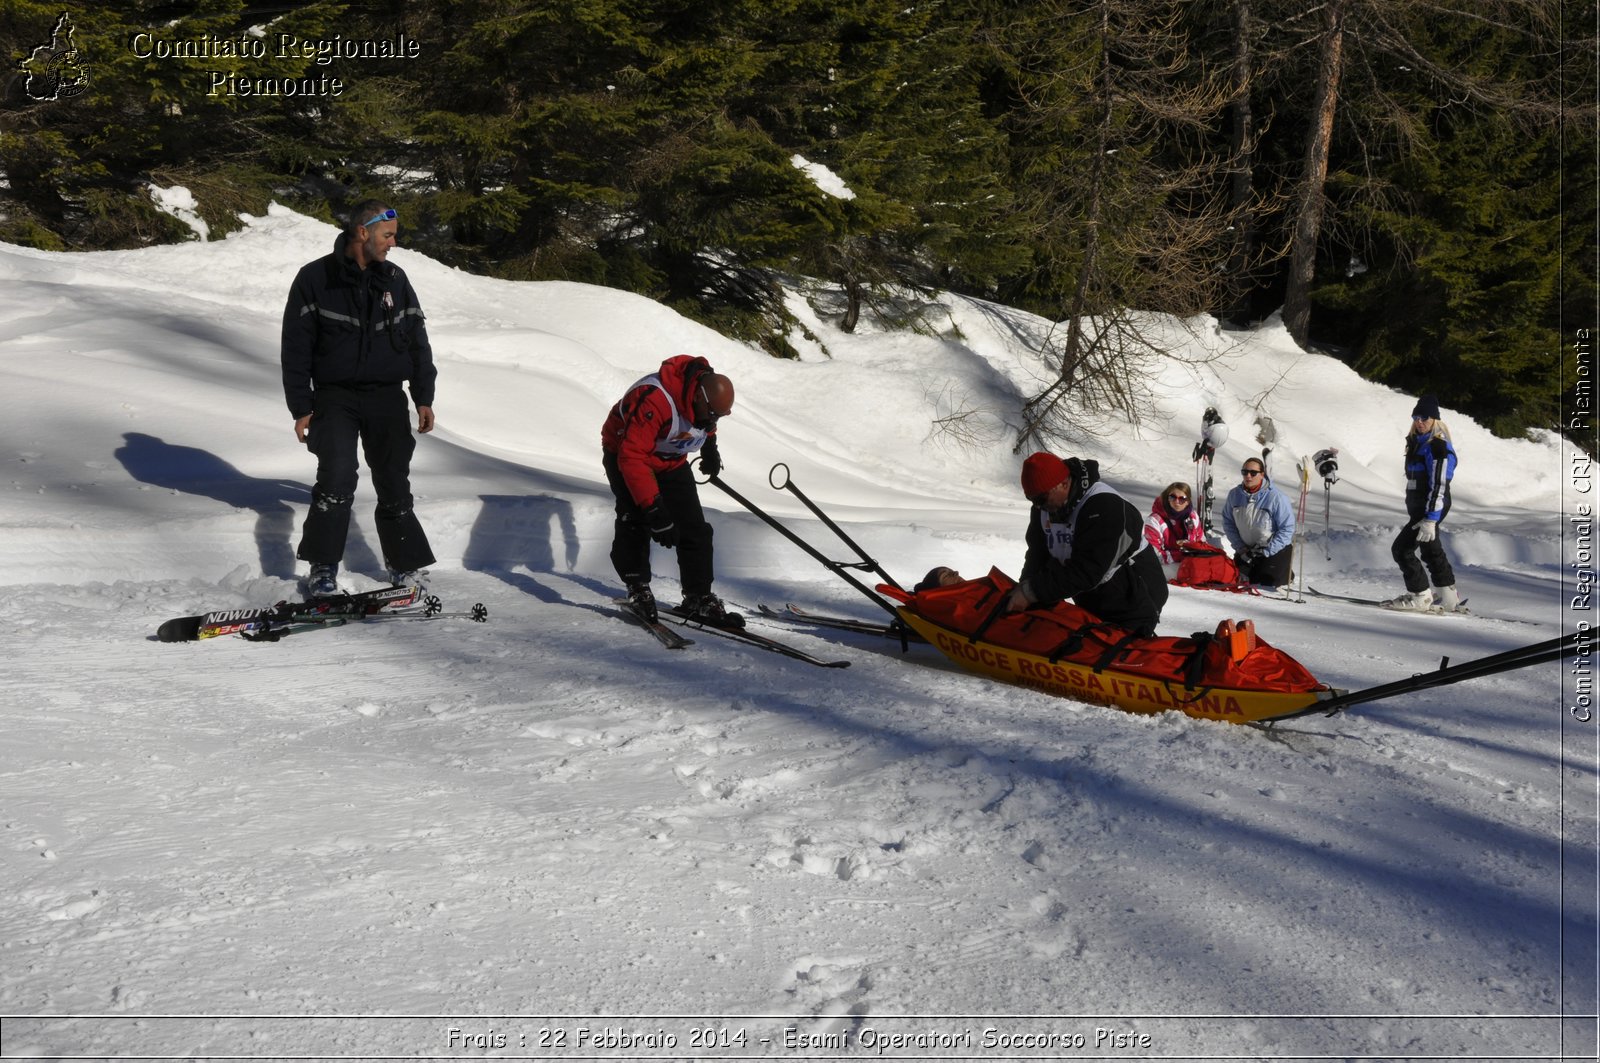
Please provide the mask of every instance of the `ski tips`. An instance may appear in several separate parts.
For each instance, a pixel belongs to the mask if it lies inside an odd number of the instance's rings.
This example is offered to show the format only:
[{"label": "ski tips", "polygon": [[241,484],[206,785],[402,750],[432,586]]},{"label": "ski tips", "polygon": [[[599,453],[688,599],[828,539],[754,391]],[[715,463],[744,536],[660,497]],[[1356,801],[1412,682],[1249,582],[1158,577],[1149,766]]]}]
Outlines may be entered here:
[{"label": "ski tips", "polygon": [[156,634],[156,640],[163,642],[175,642],[198,641],[202,616],[189,616],[167,620],[160,625]]}]

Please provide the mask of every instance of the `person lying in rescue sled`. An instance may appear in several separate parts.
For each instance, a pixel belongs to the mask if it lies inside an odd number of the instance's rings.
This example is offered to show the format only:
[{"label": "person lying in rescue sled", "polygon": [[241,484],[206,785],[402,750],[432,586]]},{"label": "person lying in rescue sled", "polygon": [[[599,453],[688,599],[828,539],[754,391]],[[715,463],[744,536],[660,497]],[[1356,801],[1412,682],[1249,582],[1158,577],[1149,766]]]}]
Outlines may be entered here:
[{"label": "person lying in rescue sled", "polygon": [[679,354],[664,361],[658,371],[632,384],[610,411],[602,429],[603,466],[617,503],[611,561],[627,587],[630,604],[651,620],[657,616],[649,554],[652,541],[676,551],[684,600],[677,614],[710,626],[744,627],[743,615],[728,611],[711,589],[713,578],[713,529],[704,517],[689,459],[698,452],[701,470],[714,477],[722,468],[716,435],[717,420],[731,413],[735,391],[728,377],[715,373],[706,358]]},{"label": "person lying in rescue sled", "polygon": [[1003,611],[1009,613],[1039,606],[1050,606],[1069,598],[1104,622],[1128,629],[1140,637],[1153,637],[1169,593],[1161,565],[1144,536],[1144,521],[1138,509],[1099,479],[1098,462],[1038,452],[1025,459],[1020,480],[1024,493],[1032,503],[1026,537],[1027,549],[1020,580],[1007,597]]}]

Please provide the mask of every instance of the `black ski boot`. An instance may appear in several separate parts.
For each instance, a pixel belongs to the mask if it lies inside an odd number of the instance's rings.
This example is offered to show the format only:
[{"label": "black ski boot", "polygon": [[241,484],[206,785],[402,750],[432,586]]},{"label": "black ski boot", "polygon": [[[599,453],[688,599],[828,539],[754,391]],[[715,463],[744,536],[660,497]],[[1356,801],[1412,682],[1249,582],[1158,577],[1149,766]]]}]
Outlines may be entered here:
[{"label": "black ski boot", "polygon": [[742,614],[726,610],[723,602],[714,594],[707,592],[686,597],[678,610],[678,614],[691,621],[712,627],[739,629],[745,627],[745,620]]},{"label": "black ski boot", "polygon": [[627,600],[630,608],[650,623],[658,621],[657,605],[652,592],[648,584],[629,584]]}]

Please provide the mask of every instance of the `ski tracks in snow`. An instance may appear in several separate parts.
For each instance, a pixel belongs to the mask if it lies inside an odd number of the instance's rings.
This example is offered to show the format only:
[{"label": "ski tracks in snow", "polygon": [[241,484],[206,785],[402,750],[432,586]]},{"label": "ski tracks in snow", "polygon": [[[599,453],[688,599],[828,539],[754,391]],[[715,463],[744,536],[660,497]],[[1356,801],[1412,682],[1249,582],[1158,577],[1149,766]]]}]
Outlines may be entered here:
[{"label": "ski tracks in snow", "polygon": [[[1451,790],[1473,803],[1489,793],[1533,823],[1538,799],[1492,773],[1492,751],[1371,725],[1283,739],[1169,715],[1147,718],[1094,709],[953,672],[936,657],[838,639],[856,667],[837,674],[721,642],[668,654],[563,582],[574,602],[527,592],[526,583],[455,571],[435,579],[448,601],[487,601],[491,623],[358,624],[262,646],[235,639],[172,646],[145,641],[161,619],[203,607],[259,604],[277,588],[153,584],[20,590],[17,612],[42,618],[8,634],[8,693],[30,707],[12,719],[0,771],[0,850],[18,902],[0,914],[0,995],[31,1011],[363,1011],[376,999],[388,1010],[428,1012],[448,998],[485,1012],[607,1013],[647,999],[664,1011],[792,1015],[808,1031],[832,1034],[900,1014],[956,1013],[973,1006],[961,987],[983,984],[1021,1013],[1059,1009],[1055,985],[1090,987],[1078,1006],[1205,1007],[1208,970],[1258,970],[1282,1000],[1318,1000],[1330,975],[1275,962],[1259,945],[1281,931],[1341,952],[1352,972],[1380,957],[1309,912],[1333,881],[1397,934],[1425,917],[1394,903],[1405,875],[1373,876],[1342,852],[1366,853],[1398,817],[1437,819],[1446,852],[1392,859],[1473,866],[1491,848],[1500,892],[1526,893],[1540,855],[1531,834],[1479,839],[1482,823],[1452,820]],[[54,653],[65,641],[95,645],[91,666],[64,681]],[[1246,896],[1257,930],[1242,943],[1226,927]],[[1206,873],[1177,887],[1163,860]]]}]

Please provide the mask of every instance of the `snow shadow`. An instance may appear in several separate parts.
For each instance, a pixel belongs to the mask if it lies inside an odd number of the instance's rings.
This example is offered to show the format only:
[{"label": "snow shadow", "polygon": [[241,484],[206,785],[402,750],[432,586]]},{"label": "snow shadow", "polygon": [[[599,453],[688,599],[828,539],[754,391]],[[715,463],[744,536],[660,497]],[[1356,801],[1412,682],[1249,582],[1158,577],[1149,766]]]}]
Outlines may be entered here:
[{"label": "snow shadow", "polygon": [[461,561],[464,569],[487,573],[540,600],[554,604],[565,600],[556,592],[516,569],[548,573],[571,573],[578,561],[580,542],[571,501],[552,495],[480,495],[481,505]]},{"label": "snow shadow", "polygon": [[[142,483],[208,498],[237,509],[256,512],[255,536],[263,575],[295,579],[295,511],[291,503],[309,506],[311,488],[302,482],[248,476],[212,452],[203,449],[169,443],[151,435],[131,432],[123,434],[124,444],[113,453],[130,475]],[[378,567],[378,559],[353,521],[346,556],[353,566]]]}]

